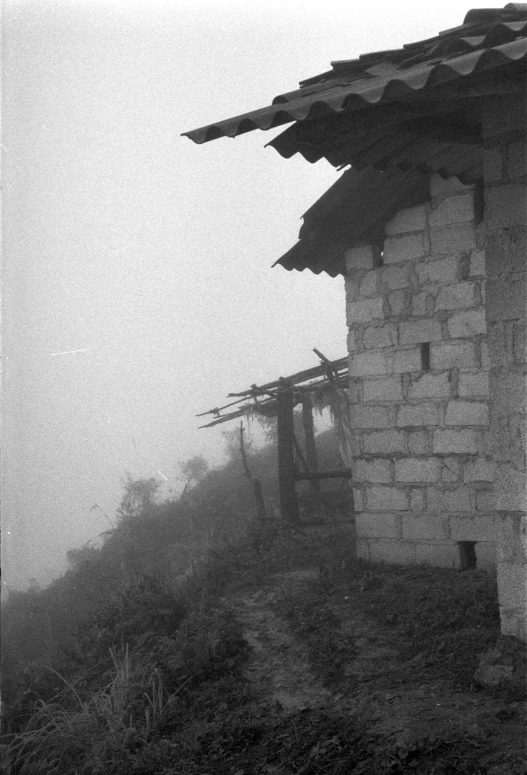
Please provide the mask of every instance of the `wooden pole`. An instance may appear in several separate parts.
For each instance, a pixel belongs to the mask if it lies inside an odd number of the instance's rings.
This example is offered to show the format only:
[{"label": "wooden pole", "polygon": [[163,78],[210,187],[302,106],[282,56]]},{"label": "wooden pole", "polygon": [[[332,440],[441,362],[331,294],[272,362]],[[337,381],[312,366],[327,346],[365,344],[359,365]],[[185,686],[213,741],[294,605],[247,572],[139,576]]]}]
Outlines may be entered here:
[{"label": "wooden pole", "polygon": [[278,392],[278,413],[277,417],[278,433],[278,475],[281,513],[284,520],[294,523],[300,523],[300,515],[295,483],[296,473],[294,461],[294,439],[293,416],[294,400],[292,390],[286,389]]},{"label": "wooden pole", "polygon": [[315,441],[313,414],[311,399],[308,394],[302,398],[302,409],[303,427],[305,440],[306,458],[308,466],[311,472],[318,472],[318,460]]}]

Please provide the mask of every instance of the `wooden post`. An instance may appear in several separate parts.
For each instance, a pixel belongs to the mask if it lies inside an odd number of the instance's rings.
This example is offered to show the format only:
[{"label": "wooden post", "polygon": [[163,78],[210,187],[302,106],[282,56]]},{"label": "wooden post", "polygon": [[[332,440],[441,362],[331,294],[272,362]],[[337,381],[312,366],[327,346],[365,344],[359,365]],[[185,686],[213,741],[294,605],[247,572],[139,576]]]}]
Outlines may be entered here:
[{"label": "wooden post", "polygon": [[288,389],[279,392],[277,396],[278,406],[277,424],[278,428],[278,472],[280,503],[282,518],[292,523],[300,523],[300,515],[295,483],[296,474],[294,460],[294,439],[293,416],[294,399],[292,390]]},{"label": "wooden post", "polygon": [[306,459],[308,466],[311,472],[315,472],[318,471],[318,461],[315,441],[314,428],[312,405],[310,397],[308,395],[303,397],[302,404],[302,409],[303,427],[305,439]]}]

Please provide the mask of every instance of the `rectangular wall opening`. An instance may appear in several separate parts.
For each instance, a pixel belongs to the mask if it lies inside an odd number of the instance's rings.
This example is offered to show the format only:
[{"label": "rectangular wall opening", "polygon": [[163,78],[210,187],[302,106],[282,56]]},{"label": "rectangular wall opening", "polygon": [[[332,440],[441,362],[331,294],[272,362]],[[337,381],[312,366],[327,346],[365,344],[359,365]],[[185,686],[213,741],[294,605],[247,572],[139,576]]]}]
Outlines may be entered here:
[{"label": "rectangular wall opening", "polygon": [[477,566],[476,547],[476,542],[465,541],[458,544],[460,553],[460,569],[462,570],[475,569]]}]

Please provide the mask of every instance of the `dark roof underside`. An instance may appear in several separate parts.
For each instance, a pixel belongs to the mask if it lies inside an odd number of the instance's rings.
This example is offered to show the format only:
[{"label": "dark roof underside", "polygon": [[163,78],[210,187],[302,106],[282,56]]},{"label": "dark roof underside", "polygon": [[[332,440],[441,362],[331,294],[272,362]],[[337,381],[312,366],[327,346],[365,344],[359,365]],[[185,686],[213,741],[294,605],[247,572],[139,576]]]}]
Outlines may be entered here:
[{"label": "dark roof underside", "polygon": [[[398,210],[423,201],[425,178],[434,171],[446,178],[456,175],[463,183],[471,183],[482,177],[482,105],[492,96],[515,93],[525,102],[527,51],[527,4],[509,3],[505,8],[473,10],[466,15],[464,24],[427,40],[406,45],[400,49],[367,54],[353,60],[334,62],[331,70],[302,82],[297,90],[277,96],[268,107],[184,133],[198,144],[224,136],[232,137],[256,129],[268,129],[294,122],[269,143],[286,159],[298,153],[312,163],[324,158],[336,167],[353,166],[353,173],[346,173],[306,215],[299,242],[277,262],[286,268],[334,274],[343,272],[343,250],[381,236],[383,226]],[[322,203],[331,203],[334,212],[315,218],[312,211]]]}]

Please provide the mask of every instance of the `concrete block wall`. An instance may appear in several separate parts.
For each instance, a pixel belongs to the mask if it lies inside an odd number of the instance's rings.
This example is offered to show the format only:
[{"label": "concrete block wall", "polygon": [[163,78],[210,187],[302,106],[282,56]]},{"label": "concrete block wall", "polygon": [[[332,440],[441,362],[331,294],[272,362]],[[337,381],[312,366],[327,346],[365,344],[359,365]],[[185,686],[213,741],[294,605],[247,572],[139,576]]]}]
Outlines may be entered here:
[{"label": "concrete block wall", "polygon": [[489,363],[485,301],[485,276],[484,224],[476,224],[475,187],[433,176],[430,182],[431,202],[401,211],[387,224],[384,246],[367,245],[347,251],[346,287],[351,409],[351,422],[355,432],[354,490],[359,557],[398,563],[425,563],[458,568],[461,558],[460,542],[475,542],[478,566],[489,568],[495,564],[495,531],[493,489],[495,467],[489,437]]},{"label": "concrete block wall", "polygon": [[527,640],[527,488],[526,465],[527,417],[527,353],[525,332],[527,328],[527,160],[525,91],[524,85],[523,97],[501,97],[487,102],[483,115],[484,142],[485,230],[488,281],[486,302],[490,372],[490,428],[489,441],[495,463],[495,483],[497,570],[502,632]]}]

